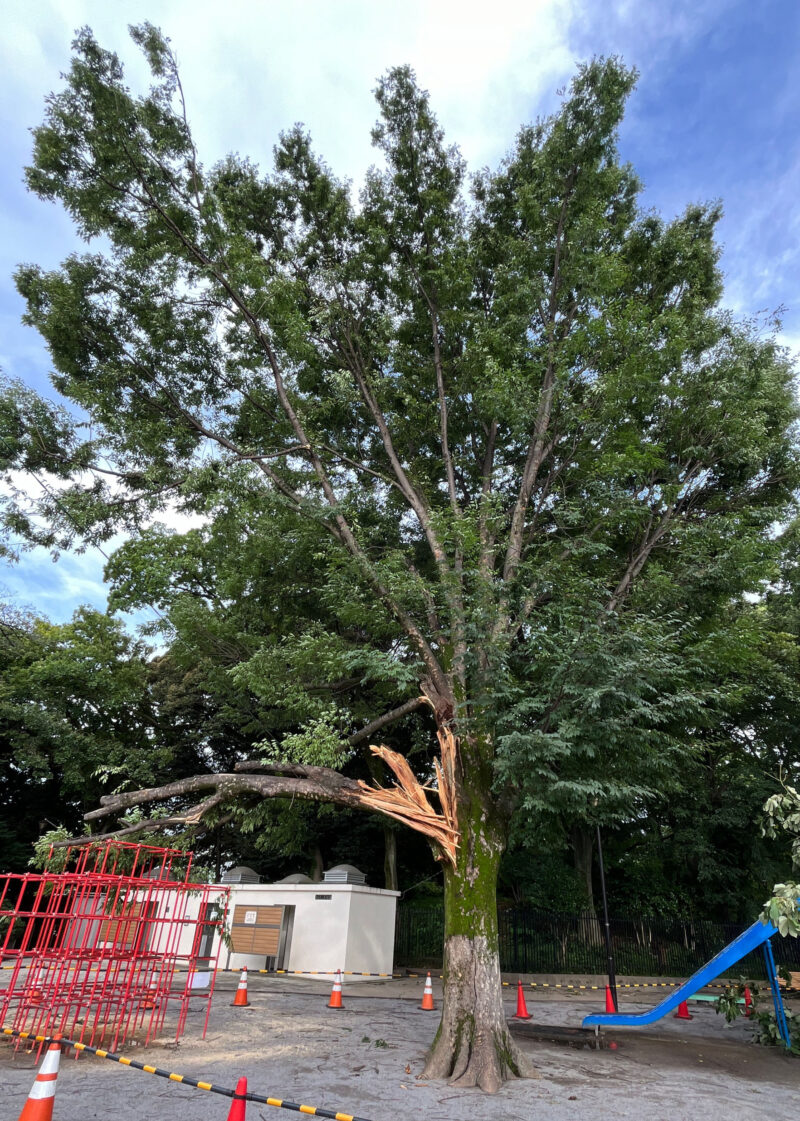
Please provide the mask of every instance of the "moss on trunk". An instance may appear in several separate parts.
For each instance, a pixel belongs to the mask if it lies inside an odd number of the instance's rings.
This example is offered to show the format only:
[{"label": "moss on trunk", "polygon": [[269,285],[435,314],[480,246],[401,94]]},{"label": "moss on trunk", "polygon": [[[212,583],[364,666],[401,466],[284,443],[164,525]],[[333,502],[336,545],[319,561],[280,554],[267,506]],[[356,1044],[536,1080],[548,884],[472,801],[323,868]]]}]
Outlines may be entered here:
[{"label": "moss on trunk", "polygon": [[503,1006],[499,960],[496,896],[498,868],[504,845],[504,832],[488,794],[474,787],[462,790],[459,805],[460,845],[457,868],[445,868],[444,994],[442,1019],[422,1077],[447,1079],[460,1086],[476,1086],[494,1093],[504,1080],[530,1073],[508,1031]]}]

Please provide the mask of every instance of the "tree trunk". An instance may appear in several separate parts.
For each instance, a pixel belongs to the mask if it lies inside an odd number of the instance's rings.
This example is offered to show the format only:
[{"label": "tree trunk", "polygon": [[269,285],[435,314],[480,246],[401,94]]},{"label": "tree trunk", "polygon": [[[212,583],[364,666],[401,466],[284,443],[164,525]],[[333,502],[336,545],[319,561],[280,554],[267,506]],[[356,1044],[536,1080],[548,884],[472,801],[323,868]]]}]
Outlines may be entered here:
[{"label": "tree trunk", "polygon": [[214,874],[215,876],[214,883],[220,883],[221,879],[222,850],[221,841],[221,829],[219,826],[215,831],[214,852],[215,870]]},{"label": "tree trunk", "polygon": [[584,826],[572,826],[571,837],[575,870],[585,887],[587,905],[581,912],[585,934],[588,942],[593,945],[599,945],[605,942],[595,906],[593,891],[593,864],[594,838],[592,830]]},{"label": "tree trunk", "polygon": [[323,856],[319,845],[315,844],[313,848],[312,858],[312,862],[310,870],[310,876],[313,883],[319,883],[323,881],[324,867]]},{"label": "tree trunk", "polygon": [[397,861],[397,834],[394,828],[387,824],[383,828],[384,838],[384,886],[386,890],[398,891]]},{"label": "tree trunk", "polygon": [[496,890],[499,863],[505,841],[487,797],[474,793],[459,799],[459,825],[461,837],[457,869],[445,866],[444,994],[442,1018],[423,1073],[422,1078],[449,1078],[451,1084],[466,1087],[477,1086],[488,1092],[496,1092],[504,1080],[529,1074],[528,1065],[508,1032],[503,1006],[499,959]]}]

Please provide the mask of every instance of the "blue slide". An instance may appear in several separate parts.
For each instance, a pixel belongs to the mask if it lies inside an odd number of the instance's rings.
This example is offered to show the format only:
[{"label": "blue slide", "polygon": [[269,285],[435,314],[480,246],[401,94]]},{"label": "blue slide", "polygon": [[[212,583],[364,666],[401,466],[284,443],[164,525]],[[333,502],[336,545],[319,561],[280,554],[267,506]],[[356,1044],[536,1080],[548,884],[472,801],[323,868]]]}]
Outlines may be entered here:
[{"label": "blue slide", "polygon": [[[582,1022],[584,1027],[596,1025],[640,1027],[659,1020],[695,993],[732,967],[739,960],[758,947],[767,944],[778,931],[772,923],[762,923],[759,919],[678,988],[674,990],[662,1001],[652,1008],[637,1014],[617,1013],[607,1013],[588,1015]],[[773,956],[769,952],[767,958],[768,969]],[[777,990],[777,977],[772,991]]]}]

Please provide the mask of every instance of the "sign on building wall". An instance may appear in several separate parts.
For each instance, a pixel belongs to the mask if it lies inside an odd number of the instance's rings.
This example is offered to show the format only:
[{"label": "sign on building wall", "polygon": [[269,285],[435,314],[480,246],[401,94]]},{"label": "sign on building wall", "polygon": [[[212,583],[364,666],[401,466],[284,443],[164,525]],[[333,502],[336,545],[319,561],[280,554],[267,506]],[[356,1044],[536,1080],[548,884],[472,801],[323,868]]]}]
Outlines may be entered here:
[{"label": "sign on building wall", "polygon": [[231,935],[233,952],[240,953],[275,957],[278,953],[283,912],[283,906],[270,906],[248,907],[238,904],[234,908]]}]

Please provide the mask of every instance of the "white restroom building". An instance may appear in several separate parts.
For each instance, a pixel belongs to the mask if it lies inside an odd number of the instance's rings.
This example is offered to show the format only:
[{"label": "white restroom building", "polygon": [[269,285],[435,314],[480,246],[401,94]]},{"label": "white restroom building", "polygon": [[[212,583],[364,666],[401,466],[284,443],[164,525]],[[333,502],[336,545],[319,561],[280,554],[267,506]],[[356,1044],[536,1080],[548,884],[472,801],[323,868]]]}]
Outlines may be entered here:
[{"label": "white restroom building", "polygon": [[309,972],[332,978],[338,968],[350,974],[392,974],[397,892],[368,886],[363,873],[351,865],[339,865],[326,872],[320,884],[299,873],[276,883],[262,884],[254,870],[240,866],[223,875],[221,882],[230,888],[227,925],[231,945],[220,946],[219,967],[235,969],[280,969],[292,972]]}]

